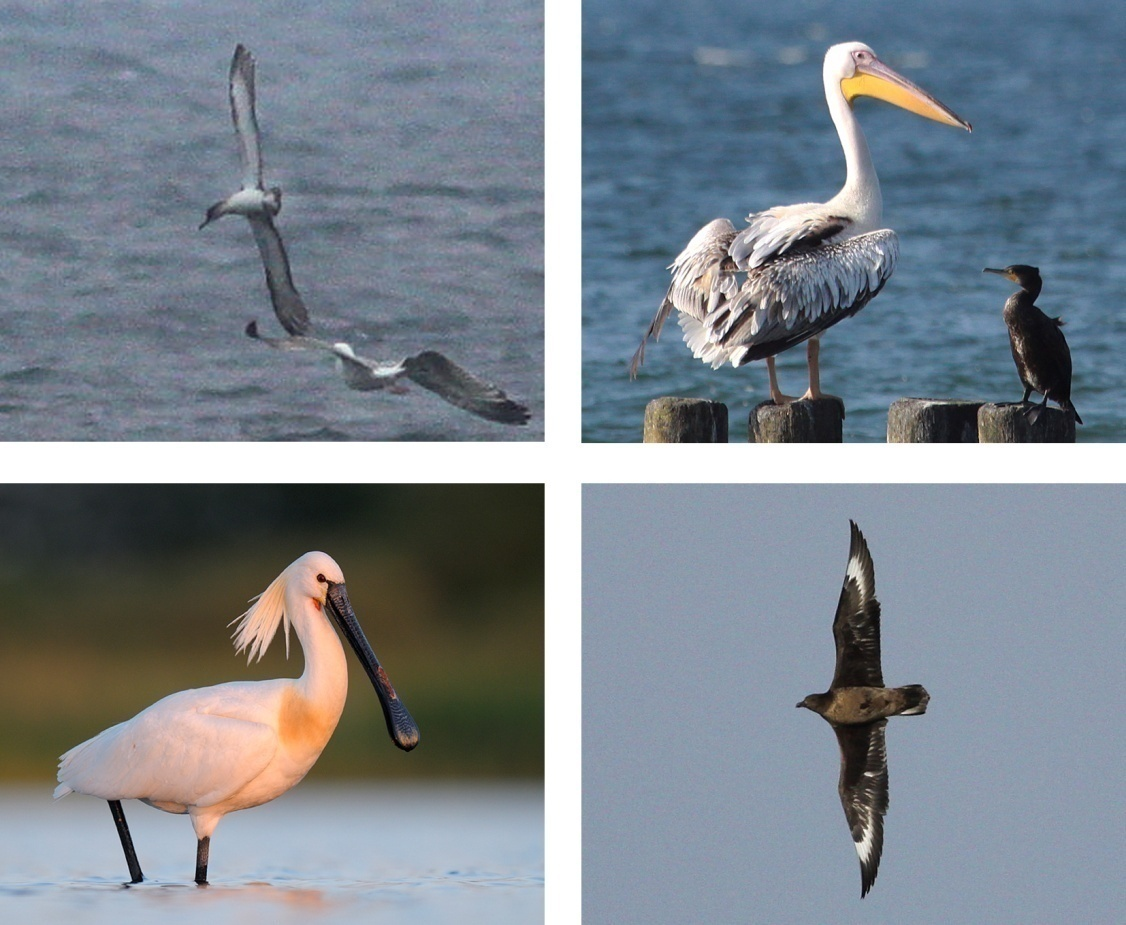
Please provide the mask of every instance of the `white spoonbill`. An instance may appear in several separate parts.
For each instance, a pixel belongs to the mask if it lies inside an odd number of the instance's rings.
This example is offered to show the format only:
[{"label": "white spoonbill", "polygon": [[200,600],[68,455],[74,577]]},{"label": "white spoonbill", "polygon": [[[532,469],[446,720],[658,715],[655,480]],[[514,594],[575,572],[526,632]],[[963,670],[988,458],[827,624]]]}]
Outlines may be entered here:
[{"label": "white spoonbill", "polygon": [[631,362],[630,375],[636,377],[649,336],[657,337],[670,314],[677,310],[685,341],[696,357],[717,368],[729,362],[734,367],[765,357],[772,401],[779,404],[796,400],[781,393],[776,378],[773,356],[806,340],[810,385],[803,398],[820,398],[819,337],[829,327],[861,310],[882,288],[894,270],[898,255],[898,240],[894,230],[882,228],[882,201],[879,183],[866,141],[852,107],[857,96],[875,97],[929,119],[970,130],[971,126],[940,102],[881,62],[866,44],[854,42],[831,46],[822,65],[825,97],[845,155],[847,180],[839,193],[827,202],[778,206],[747,216],[748,225],[739,232],[727,218],[715,219],[698,232],[671,266],[673,282]]},{"label": "white spoonbill", "polygon": [[248,650],[248,660],[262,657],[280,626],[285,625],[287,650],[291,625],[304,652],[305,668],[301,678],[229,683],[169,695],[132,718],[69,750],[61,757],[55,799],[76,791],[108,800],[134,884],[144,880],[119,801],[134,798],[167,812],[190,815],[197,838],[196,884],[206,884],[210,836],[224,814],[271,801],[298,783],[315,763],[337,724],[347,696],[347,665],[343,649],[325,614],[330,614],[358,656],[379,697],[392,740],[407,752],[419,743],[419,729],[397,695],[359,625],[347,595],[343,574],[335,561],[323,552],[308,552],[286,568],[236,621],[236,651]]}]

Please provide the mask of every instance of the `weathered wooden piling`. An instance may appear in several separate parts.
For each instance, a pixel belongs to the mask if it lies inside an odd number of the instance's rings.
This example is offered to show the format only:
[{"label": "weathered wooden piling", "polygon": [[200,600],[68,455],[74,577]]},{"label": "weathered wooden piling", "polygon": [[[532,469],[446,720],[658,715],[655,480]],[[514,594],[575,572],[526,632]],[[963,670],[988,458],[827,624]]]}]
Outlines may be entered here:
[{"label": "weathered wooden piling", "polygon": [[978,412],[983,402],[913,398],[905,398],[895,401],[889,408],[887,431],[887,443],[978,443]]},{"label": "weathered wooden piling", "polygon": [[842,443],[843,437],[844,404],[839,399],[823,397],[815,400],[803,400],[781,405],[768,401],[761,403],[753,408],[748,418],[748,440],[753,443]]},{"label": "weathered wooden piling", "polygon": [[660,397],[649,402],[645,411],[643,431],[643,443],[728,443],[728,410],[725,404],[702,399],[670,397]]},{"label": "weathered wooden piling", "polygon": [[983,443],[1075,443],[1075,420],[1071,413],[1052,407],[1043,408],[1035,425],[1029,422],[1029,411],[1035,406],[1029,403],[1010,402],[1006,403],[984,403],[978,411],[978,440]]}]

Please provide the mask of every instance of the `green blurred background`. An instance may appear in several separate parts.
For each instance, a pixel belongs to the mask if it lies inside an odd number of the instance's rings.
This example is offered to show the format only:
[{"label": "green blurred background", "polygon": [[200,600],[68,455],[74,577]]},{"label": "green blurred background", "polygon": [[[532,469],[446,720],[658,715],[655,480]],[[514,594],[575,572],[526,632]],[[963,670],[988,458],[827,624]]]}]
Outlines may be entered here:
[{"label": "green blurred background", "polygon": [[0,779],[53,783],[59,754],[174,691],[229,681],[300,675],[304,661],[294,636],[288,663],[281,631],[263,660],[250,666],[233,650],[228,626],[287,564],[311,549],[333,556],[344,572],[352,604],[372,646],[421,730],[421,745],[408,755],[391,745],[374,691],[349,648],[350,695],[339,727],[308,778],[543,778],[544,510],[542,485],[244,486],[240,485],[0,486]]}]

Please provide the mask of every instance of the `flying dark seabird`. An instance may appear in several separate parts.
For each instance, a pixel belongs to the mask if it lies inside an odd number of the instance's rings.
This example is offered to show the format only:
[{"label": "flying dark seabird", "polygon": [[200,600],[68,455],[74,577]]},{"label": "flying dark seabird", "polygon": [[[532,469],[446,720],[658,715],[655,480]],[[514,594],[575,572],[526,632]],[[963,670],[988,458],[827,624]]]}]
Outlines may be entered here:
[{"label": "flying dark seabird", "polygon": [[809,695],[796,705],[820,714],[834,728],[840,748],[841,761],[838,791],[861,864],[863,899],[876,879],[883,846],[883,817],[888,808],[888,775],[885,738],[886,718],[893,715],[917,715],[925,712],[930,696],[920,684],[886,689],[883,682],[880,652],[880,606],[875,596],[874,566],[862,533],[851,520],[851,543],[846,573],[833,626],[836,649],[836,670],[828,692]]},{"label": "flying dark seabird", "polygon": [[1022,288],[1008,298],[1004,307],[1003,316],[1009,332],[1011,351],[1021,381],[1025,388],[1022,402],[1028,402],[1032,391],[1043,394],[1043,402],[1028,412],[1029,423],[1035,424],[1050,398],[1064,410],[1072,412],[1077,424],[1083,423],[1070,400],[1072,365],[1070,351],[1061,328],[1064,323],[1060,318],[1048,316],[1034,304],[1041,291],[1042,283],[1038,268],[1026,265],[1012,265],[1002,269],[985,268],[983,272],[1000,275],[1018,284]]}]

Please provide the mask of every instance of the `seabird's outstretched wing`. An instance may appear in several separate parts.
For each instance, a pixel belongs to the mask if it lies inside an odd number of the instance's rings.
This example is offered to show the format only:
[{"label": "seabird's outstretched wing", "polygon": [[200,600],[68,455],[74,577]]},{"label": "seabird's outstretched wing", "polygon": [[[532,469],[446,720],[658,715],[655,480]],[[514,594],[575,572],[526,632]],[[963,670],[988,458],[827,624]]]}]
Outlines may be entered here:
[{"label": "seabird's outstretched wing", "polygon": [[443,355],[434,351],[423,351],[416,356],[405,359],[403,363],[407,377],[455,406],[492,421],[513,425],[525,425],[531,417],[527,407],[508,398],[503,390],[475,376]]},{"label": "seabird's outstretched wing", "polygon": [[263,187],[263,168],[255,106],[255,60],[246,47],[239,43],[234,51],[229,74],[229,90],[232,118],[238,141],[240,160],[243,170],[242,188],[247,189]]},{"label": "seabird's outstretched wing", "polygon": [[307,310],[292,280],[288,258],[281,237],[268,213],[247,215],[264,267],[268,287],[276,316],[283,328],[291,335],[298,336],[308,332],[310,325]]},{"label": "seabird's outstretched wing", "polygon": [[861,725],[834,725],[841,752],[841,769],[839,783],[839,794],[860,862],[862,877],[862,897],[867,894],[876,878],[883,845],[883,817],[888,808],[888,778],[885,737],[886,718]]},{"label": "seabird's outstretched wing", "polygon": [[874,566],[864,538],[856,524],[850,520],[851,540],[848,564],[833,626],[833,633],[836,645],[836,666],[831,688],[855,686],[883,687],[880,646],[880,607],[875,595]]}]

